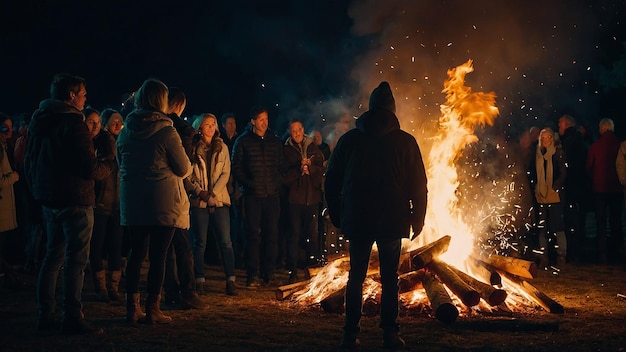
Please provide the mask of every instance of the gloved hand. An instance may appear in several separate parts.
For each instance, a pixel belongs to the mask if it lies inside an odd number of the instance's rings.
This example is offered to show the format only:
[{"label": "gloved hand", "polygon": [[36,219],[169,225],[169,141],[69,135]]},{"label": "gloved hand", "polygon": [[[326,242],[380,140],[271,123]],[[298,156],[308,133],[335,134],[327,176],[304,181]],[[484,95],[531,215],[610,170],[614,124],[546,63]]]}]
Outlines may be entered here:
[{"label": "gloved hand", "polygon": [[208,201],[210,197],[210,193],[207,191],[202,191],[198,194],[198,198],[205,202],[209,202]]}]

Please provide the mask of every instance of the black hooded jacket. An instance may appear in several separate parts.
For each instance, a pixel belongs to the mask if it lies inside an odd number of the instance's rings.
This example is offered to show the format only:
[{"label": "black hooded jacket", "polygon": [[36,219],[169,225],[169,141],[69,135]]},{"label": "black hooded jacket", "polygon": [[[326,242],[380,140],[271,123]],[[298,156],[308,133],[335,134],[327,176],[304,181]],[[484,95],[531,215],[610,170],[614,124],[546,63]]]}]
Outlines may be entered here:
[{"label": "black hooded jacket", "polygon": [[82,113],[75,108],[62,101],[51,99],[41,101],[39,109],[34,113],[29,126],[24,165],[27,182],[35,199],[47,206],[53,208],[60,208],[74,206],[95,206],[95,199],[94,180],[101,180],[108,176],[115,167],[113,159],[96,158],[94,146]]},{"label": "black hooded jacket", "polygon": [[427,183],[424,165],[419,147],[414,137],[401,130],[395,112],[395,103],[388,84],[384,82],[374,90],[370,99],[370,109],[358,118],[356,124],[357,128],[349,131],[340,138],[336,147],[331,155],[326,174],[325,193],[331,220],[351,240],[358,239],[391,240],[408,237],[411,225],[419,232],[423,227],[426,210],[427,194]]}]

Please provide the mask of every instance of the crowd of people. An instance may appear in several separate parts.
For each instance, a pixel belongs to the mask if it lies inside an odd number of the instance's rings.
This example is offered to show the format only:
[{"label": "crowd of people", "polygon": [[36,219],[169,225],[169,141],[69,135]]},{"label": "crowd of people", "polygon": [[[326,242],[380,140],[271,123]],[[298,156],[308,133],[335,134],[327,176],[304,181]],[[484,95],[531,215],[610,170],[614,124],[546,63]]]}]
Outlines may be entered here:
[{"label": "crowd of people", "polygon": [[[239,136],[235,114],[225,113],[220,120],[212,113],[202,113],[190,121],[182,118],[187,102],[185,93],[177,87],[168,87],[158,80],[148,79],[133,95],[134,109],[124,117],[120,111],[109,108],[100,111],[86,105],[87,85],[85,79],[71,74],[57,74],[50,85],[50,98],[43,100],[28,122],[15,129],[10,115],[0,114],[0,130],[2,178],[0,209],[1,252],[6,254],[17,242],[10,235],[19,230],[24,248],[24,272],[37,275],[38,330],[59,329],[68,335],[100,331],[85,322],[82,312],[82,291],[85,273],[92,276],[96,300],[105,302],[126,300],[127,322],[163,323],[172,320],[159,309],[162,302],[180,305],[180,309],[208,309],[201,296],[206,293],[204,271],[207,243],[215,239],[225,278],[225,295],[238,296],[235,267],[246,268],[245,287],[250,288],[271,284],[278,267],[284,266],[289,272],[289,282],[299,281],[298,270],[312,261],[320,262],[324,252],[320,239],[318,212],[322,205],[322,178],[329,153],[328,145],[319,138],[305,134],[303,122],[291,121],[287,137],[281,140],[269,127],[268,110],[261,108],[252,109],[249,127]],[[5,288],[20,288],[23,283],[14,265],[0,256]],[[64,293],[61,320],[57,319],[55,290],[60,272]],[[142,266],[147,256],[149,265],[146,281],[145,312],[141,305],[140,282]],[[282,230],[286,244],[282,259],[278,256],[279,234]],[[286,228],[279,231],[281,208],[288,218]],[[283,195],[287,195],[288,202],[282,203]]]},{"label": "crowd of people", "polygon": [[[102,331],[86,323],[82,311],[82,294],[85,272],[91,275],[97,301],[126,302],[126,322],[167,323],[173,319],[160,310],[162,302],[178,305],[180,309],[207,309],[204,267],[212,238],[224,273],[225,294],[237,297],[239,289],[276,284],[275,273],[281,266],[289,273],[289,284],[303,279],[300,270],[311,263],[324,263],[323,210],[328,205],[328,218],[350,239],[350,273],[346,293],[346,316],[342,346],[357,347],[363,283],[373,243],[377,243],[383,291],[381,321],[385,346],[396,348],[404,345],[397,323],[398,310],[397,267],[402,238],[419,234],[425,222],[427,183],[421,152],[414,138],[400,129],[389,83],[383,82],[371,93],[369,110],[355,121],[348,115],[341,118],[327,145],[320,131],[306,133],[304,122],[294,118],[282,138],[271,129],[268,109],[252,107],[248,126],[239,134],[234,114],[201,113],[191,120],[182,118],[188,101],[183,90],[149,78],[133,95],[134,109],[124,117],[120,111],[108,108],[100,111],[86,105],[87,86],[84,78],[69,74],[56,74],[50,86],[50,98],[43,100],[28,122],[13,127],[13,118],[0,112],[0,266],[6,288],[21,288],[20,273],[5,258],[9,236],[18,230],[24,241],[24,271],[37,275],[38,330],[60,330],[68,335]],[[539,266],[574,264],[582,259],[587,212],[596,212],[597,263],[614,264],[623,262],[622,216],[626,183],[626,142],[617,138],[611,118],[599,121],[599,139],[591,141],[572,116],[563,115],[555,127],[529,128],[519,140],[533,200],[533,227]],[[61,271],[63,294],[61,321],[57,318],[55,288]],[[145,288],[145,306],[141,306],[141,270],[147,256],[149,264]],[[245,269],[245,278],[237,282],[236,268]]]},{"label": "crowd of people", "polygon": [[598,124],[599,138],[594,141],[589,135],[589,129],[578,124],[571,115],[563,115],[558,120],[556,132],[549,126],[542,128],[532,127],[523,134],[519,141],[531,190],[534,196],[531,206],[531,240],[537,245],[533,246],[540,269],[555,265],[562,269],[568,264],[577,264],[582,262],[584,257],[588,257],[587,215],[592,211],[595,215],[595,244],[591,251],[595,257],[588,261],[603,264],[624,265],[624,237],[622,219],[624,207],[624,191],[626,187],[626,141],[621,141],[615,133],[614,120],[607,118],[601,119]]}]

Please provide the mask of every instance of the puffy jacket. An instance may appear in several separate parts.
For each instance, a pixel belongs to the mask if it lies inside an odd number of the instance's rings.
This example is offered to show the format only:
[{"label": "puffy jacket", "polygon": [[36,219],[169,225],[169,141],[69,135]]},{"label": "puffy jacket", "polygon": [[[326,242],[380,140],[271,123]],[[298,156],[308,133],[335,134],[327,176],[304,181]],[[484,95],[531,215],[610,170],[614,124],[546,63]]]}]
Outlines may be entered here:
[{"label": "puffy jacket", "polygon": [[95,206],[94,180],[101,180],[108,176],[114,167],[114,160],[96,157],[92,140],[84,120],[84,115],[74,107],[62,101],[49,99],[41,102],[38,110],[34,113],[29,126],[24,164],[26,178],[34,198],[46,206],[54,208],[61,208],[71,206]]},{"label": "puffy jacket", "polygon": [[210,175],[208,175],[207,164],[204,153],[205,145],[201,138],[197,138],[192,150],[192,173],[189,177],[185,179],[185,185],[190,195],[191,207],[207,208],[207,202],[197,198],[201,191],[207,191],[210,182],[213,195],[216,201],[216,207],[230,206],[231,202],[227,186],[230,178],[231,168],[231,163],[227,146],[220,137],[213,137],[218,139],[221,145],[221,149],[218,153],[214,153],[209,165]]},{"label": "puffy jacket", "polygon": [[231,163],[233,175],[241,188],[244,195],[250,195],[258,197],[279,196],[284,167],[283,146],[279,138],[268,130],[264,137],[259,136],[248,129],[235,141]]},{"label": "puffy jacket", "polygon": [[191,174],[191,164],[182,144],[181,138],[173,126],[173,121],[160,111],[135,110],[126,118],[125,125],[117,138],[117,155],[120,168],[120,207],[121,225],[146,226],[156,225],[188,229],[190,225],[189,212],[189,201],[183,185],[183,179]]}]

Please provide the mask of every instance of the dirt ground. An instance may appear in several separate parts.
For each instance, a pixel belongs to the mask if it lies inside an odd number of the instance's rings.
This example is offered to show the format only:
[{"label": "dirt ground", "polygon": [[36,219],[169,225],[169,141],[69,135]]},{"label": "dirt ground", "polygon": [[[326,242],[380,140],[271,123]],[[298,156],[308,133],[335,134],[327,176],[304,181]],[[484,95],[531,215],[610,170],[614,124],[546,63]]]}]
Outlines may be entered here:
[{"label": "dirt ground", "polygon": [[[86,276],[84,294],[84,310],[88,320],[104,328],[104,334],[85,336],[64,336],[59,333],[39,333],[35,330],[36,312],[34,288],[17,291],[0,288],[0,351],[291,351],[335,351],[341,338],[342,314],[324,312],[319,305],[305,307],[288,301],[277,301],[275,293],[277,285],[250,290],[243,287],[243,272],[238,272],[241,278],[239,295],[235,297],[225,296],[222,268],[209,265],[207,273],[209,292],[204,298],[211,307],[207,310],[179,310],[163,307],[175,319],[169,325],[128,327],[124,322],[125,307],[121,304],[94,302],[90,277]],[[407,351],[622,351],[626,348],[626,277],[623,266],[569,265],[556,276],[547,271],[542,271],[532,284],[564,307],[564,314],[551,314],[537,305],[519,311],[490,313],[474,312],[460,317],[452,324],[446,325],[438,321],[424,309],[422,313],[401,316],[402,335],[407,343]],[[367,316],[362,319],[361,351],[379,351],[382,346],[377,316]],[[24,274],[25,280],[34,286],[35,277]],[[287,274],[281,271],[276,279],[287,281]]]}]

